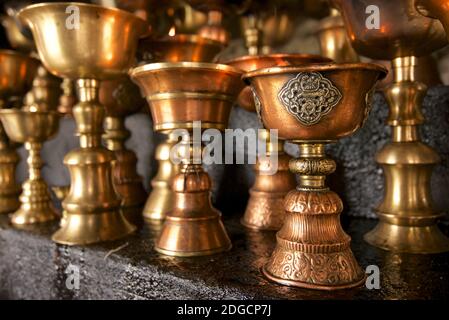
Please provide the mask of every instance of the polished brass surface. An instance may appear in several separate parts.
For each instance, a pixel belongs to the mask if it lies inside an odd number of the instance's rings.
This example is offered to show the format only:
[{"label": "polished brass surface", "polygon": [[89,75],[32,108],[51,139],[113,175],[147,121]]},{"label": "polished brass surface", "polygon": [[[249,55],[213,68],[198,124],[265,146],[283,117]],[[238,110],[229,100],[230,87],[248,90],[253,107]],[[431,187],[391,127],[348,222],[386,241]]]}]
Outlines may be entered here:
[{"label": "polished brass surface", "polygon": [[385,185],[384,198],[381,204],[376,208],[380,221],[376,228],[365,235],[365,240],[371,244],[387,250],[415,253],[435,253],[449,250],[449,238],[445,237],[435,222],[442,216],[433,206],[433,201],[431,196],[430,181],[434,166],[440,162],[440,158],[434,150],[420,141],[418,126],[424,122],[424,118],[421,112],[421,105],[427,89],[425,85],[414,80],[415,69],[417,60],[414,56],[394,59],[392,65],[394,79],[392,84],[385,89],[385,95],[390,107],[390,113],[387,122],[392,128],[392,142],[383,147],[376,156],[376,161],[382,166],[385,176]]},{"label": "polished brass surface", "polygon": [[[224,63],[240,69],[245,72],[247,72],[259,69],[277,66],[298,65],[313,63],[330,62],[331,60],[327,58],[316,55],[306,54],[271,54],[269,55],[258,55],[254,56],[250,55],[236,58],[225,62]],[[238,105],[251,112],[256,112],[253,96],[250,88],[246,87],[240,94],[238,98]]]},{"label": "polished brass surface", "polygon": [[[284,197],[289,191],[295,188],[296,184],[295,177],[289,170],[289,162],[292,158],[284,152],[284,142],[281,140],[273,143],[269,138],[269,131],[264,130],[261,138],[267,142],[265,158],[258,158],[254,168],[255,172],[255,181],[249,192],[250,195],[243,218],[241,219],[241,223],[246,227],[259,230],[279,230],[282,226],[285,216],[285,212],[283,206]],[[272,165],[271,162],[276,153],[278,170],[273,174],[269,174]]]},{"label": "polished brass surface", "polygon": [[320,21],[317,32],[319,42],[322,55],[329,58],[338,63],[351,62],[358,62],[359,58],[352,46],[348,37],[343,20],[338,10],[334,9],[331,9],[330,15]]},{"label": "polished brass surface", "polygon": [[[173,36],[156,39],[149,38],[143,39],[139,45],[139,50],[143,53],[144,57],[153,62],[178,62],[182,61],[199,62],[210,62],[219,52],[223,47],[221,43],[195,35],[178,34]],[[145,219],[156,220],[156,221],[164,219],[166,214],[172,209],[174,196],[171,187],[174,176],[179,172],[179,166],[171,162],[169,156],[171,148],[178,140],[170,134],[170,130],[178,126],[174,123],[165,123],[165,125],[158,125],[157,129],[164,130],[168,139],[160,143],[156,150],[155,158],[159,163],[157,174],[151,182],[153,188],[145,205],[143,214]]]},{"label": "polished brass surface", "polygon": [[[135,227],[126,220],[120,210],[120,199],[113,185],[111,163],[115,158],[113,153],[101,146],[102,129],[105,110],[99,102],[98,94],[100,85],[98,81],[119,77],[133,65],[138,40],[148,29],[146,23],[132,14],[121,10],[80,3],[43,3],[29,6],[21,10],[18,16],[30,26],[43,64],[51,73],[66,78],[77,79],[76,84],[79,101],[73,109],[73,115],[76,122],[81,148],[70,151],[65,157],[64,162],[70,170],[71,184],[69,193],[64,200],[65,222],[52,238],[54,242],[70,245],[82,245],[121,238],[134,231]],[[70,5],[75,5],[79,8],[80,24],[78,28],[66,28],[66,8]]]},{"label": "polished brass surface", "polygon": [[[324,144],[348,136],[361,127],[370,110],[370,98],[376,81],[385,75],[385,69],[376,65],[368,64],[312,64],[305,66],[291,66],[267,68],[246,73],[243,78],[250,83],[260,103],[262,121],[267,129],[277,129],[280,137],[298,144],[300,152],[299,158],[290,161],[289,167],[292,172],[299,174],[299,185],[287,194],[284,201],[285,219],[283,226],[277,234],[277,246],[262,271],[267,278],[280,284],[313,289],[328,290],[342,289],[362,285],[365,277],[350,248],[350,238],[342,229],[339,218],[344,206],[338,195],[327,187],[325,183],[326,176],[334,172],[336,167],[336,163],[325,155]],[[289,91],[289,100],[284,99],[283,91]]]},{"label": "polished brass surface", "polygon": [[21,206],[11,217],[11,223],[19,225],[41,223],[56,219],[59,217],[52,203],[47,185],[41,176],[41,168],[43,164],[40,155],[42,144],[56,133],[58,128],[59,118],[57,114],[53,112],[33,112],[25,110],[9,109],[4,110],[0,110],[0,118],[7,134],[12,141],[24,143],[29,154],[27,160],[29,168],[29,177],[22,185],[23,190],[20,198]]},{"label": "polished brass surface", "polygon": [[[0,50],[0,108],[10,107],[10,102],[12,98],[21,98],[30,87],[39,64],[38,60],[11,50]],[[15,211],[20,205],[18,197],[20,193],[20,186],[16,184],[15,179],[16,166],[19,161],[19,157],[16,151],[11,144],[1,124],[0,125],[0,213],[7,213]]]},{"label": "polished brass surface", "polygon": [[144,219],[149,220],[163,220],[167,214],[172,210],[174,202],[174,194],[171,189],[171,185],[175,176],[178,174],[180,168],[170,160],[170,151],[172,148],[178,141],[176,136],[169,132],[166,139],[158,145],[155,151],[155,158],[158,162],[158,171],[155,177],[151,181],[152,190],[145,205],[143,212]]},{"label": "polished brass surface", "polygon": [[67,78],[62,80],[62,82],[60,87],[62,91],[62,93],[59,98],[59,104],[57,108],[57,111],[63,116],[73,117],[72,116],[72,110],[77,101],[77,99],[75,95],[75,90],[73,81]]},{"label": "polished brass surface", "polygon": [[177,34],[179,35],[167,36],[160,38],[147,38],[142,40],[139,44],[139,51],[143,51],[144,55],[143,60],[151,62],[179,62],[183,61],[202,62],[211,62],[224,46],[219,42],[196,35]]},{"label": "polished brass surface", "polygon": [[448,37],[449,37],[449,8],[446,0],[414,0],[415,6],[419,13],[425,16],[437,19],[440,21],[444,28]]},{"label": "polished brass surface", "polygon": [[435,224],[440,215],[433,206],[430,187],[430,179],[433,168],[440,160],[436,152],[422,142],[419,133],[419,127],[424,121],[421,106],[427,87],[416,80],[417,57],[429,54],[447,44],[443,27],[439,21],[421,15],[415,8],[415,0],[400,0],[396,1],[378,0],[369,3],[378,6],[382,16],[379,29],[366,30],[364,20],[359,17],[365,9],[360,1],[334,1],[339,7],[345,20],[351,42],[359,53],[375,59],[387,59],[392,61],[393,81],[385,90],[385,95],[390,108],[387,124],[392,127],[392,142],[383,147],[376,156],[376,160],[382,168],[385,176],[384,198],[377,209],[380,221],[376,228],[365,235],[365,240],[374,246],[393,251],[415,253],[437,253],[449,250],[449,239],[444,236]]},{"label": "polished brass surface", "polygon": [[[137,39],[147,31],[147,25],[144,20],[138,18],[134,15],[123,10],[82,3],[69,2],[65,3],[43,3],[27,6],[18,13],[18,17],[29,25],[32,31],[41,60],[48,71],[57,76],[73,79],[95,79],[100,80],[114,78],[127,72],[134,62]],[[66,8],[71,5],[75,5],[79,8],[80,22],[80,28],[66,28],[67,15]]]},{"label": "polished brass surface", "polygon": [[22,52],[30,52],[35,49],[34,42],[26,37],[21,31],[18,24],[12,16],[1,16],[0,19],[2,25],[5,29],[7,36],[9,42],[12,47]]},{"label": "polished brass surface", "polygon": [[56,110],[58,105],[61,92],[60,84],[60,80],[56,77],[52,75],[41,65],[40,65],[37,71],[37,74],[33,81],[32,87],[30,91],[26,94],[24,101],[24,108],[31,111],[45,111]]},{"label": "polished brass surface", "polygon": [[[136,68],[131,71],[131,77],[138,83],[148,100],[153,118],[155,129],[163,128],[165,124],[176,124],[172,128],[191,129],[191,121],[201,121],[219,129],[227,125],[233,103],[243,86],[238,69],[226,65],[207,63],[181,62],[179,63],[153,63]],[[183,161],[180,171],[173,180],[174,204],[172,211],[168,213],[159,237],[155,245],[155,249],[163,254],[179,256],[193,256],[213,254],[230,249],[231,244],[221,221],[221,214],[212,207],[210,197],[211,182],[209,176],[197,162],[193,161],[193,152],[188,155],[181,152]],[[191,150],[195,147],[191,138],[184,142],[182,150]]]},{"label": "polished brass surface", "polygon": [[145,202],[147,195],[142,183],[142,179],[138,174],[136,170],[137,158],[134,152],[126,148],[125,141],[129,138],[130,134],[124,123],[126,116],[134,113],[140,110],[146,102],[141,96],[138,87],[127,77],[115,80],[103,81],[100,86],[99,97],[100,103],[106,107],[105,132],[103,136],[107,149],[113,151],[116,159],[113,166],[113,179],[115,187],[122,200],[121,207],[126,219],[135,225],[139,225],[143,222],[142,213],[142,208]]}]

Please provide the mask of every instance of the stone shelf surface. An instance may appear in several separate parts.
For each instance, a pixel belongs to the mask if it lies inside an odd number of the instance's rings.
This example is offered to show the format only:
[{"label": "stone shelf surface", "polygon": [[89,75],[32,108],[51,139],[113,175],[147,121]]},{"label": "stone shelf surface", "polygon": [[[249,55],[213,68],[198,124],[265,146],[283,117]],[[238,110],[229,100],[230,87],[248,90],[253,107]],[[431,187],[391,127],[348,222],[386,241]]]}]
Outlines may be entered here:
[{"label": "stone shelf surface", "polygon": [[[153,251],[153,241],[161,227],[146,225],[134,235],[119,241],[84,247],[72,247],[57,245],[49,239],[57,227],[57,223],[42,225],[23,230],[12,228],[6,216],[0,218],[0,297],[4,299],[366,299],[447,299],[449,292],[449,253],[436,255],[418,255],[390,253],[367,245],[362,238],[364,233],[375,225],[376,220],[344,217],[343,226],[353,239],[352,248],[362,268],[374,264],[380,268],[381,288],[369,290],[365,287],[333,292],[325,292],[281,286],[267,281],[258,271],[274,248],[275,232],[260,233],[244,229],[238,222],[238,215],[229,215],[224,221],[233,243],[232,250],[224,254],[198,258],[176,258],[163,256]],[[66,287],[67,268],[70,264],[78,268],[80,277],[79,290],[71,290]],[[449,228],[443,227],[447,235]]]}]

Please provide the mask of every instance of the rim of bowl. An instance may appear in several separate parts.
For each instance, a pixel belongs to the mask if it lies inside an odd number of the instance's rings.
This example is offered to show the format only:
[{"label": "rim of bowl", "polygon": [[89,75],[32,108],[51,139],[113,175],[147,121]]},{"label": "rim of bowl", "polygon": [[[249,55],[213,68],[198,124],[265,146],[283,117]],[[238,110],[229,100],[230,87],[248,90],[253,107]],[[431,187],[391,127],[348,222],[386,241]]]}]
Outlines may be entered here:
[{"label": "rim of bowl", "polygon": [[17,17],[21,20],[25,19],[24,17],[24,13],[38,8],[45,7],[61,7],[59,6],[67,7],[72,5],[74,6],[95,8],[107,11],[115,11],[115,12],[127,15],[128,17],[137,19],[142,27],[142,34],[140,38],[148,36],[148,29],[149,25],[148,22],[134,14],[125,10],[113,7],[108,7],[100,5],[87,3],[75,2],[43,2],[29,5],[23,8],[17,13]]},{"label": "rim of bowl", "polygon": [[224,48],[224,46],[221,42],[203,37],[199,35],[193,34],[176,34],[172,36],[166,35],[165,35],[161,37],[155,37],[149,36],[142,39],[140,40],[143,42],[152,42],[156,43],[158,42],[167,43],[171,43],[175,42],[180,39],[182,41],[187,43],[200,44],[206,44],[215,45]]},{"label": "rim of bowl", "polygon": [[329,63],[333,62],[333,60],[329,58],[315,54],[297,53],[289,54],[291,53],[273,53],[275,54],[253,55],[246,55],[242,56],[229,60],[224,61],[220,61],[220,63],[227,64],[237,63],[240,62],[250,60],[258,60],[266,58],[305,58],[316,59],[316,62],[310,62],[313,63],[318,63],[319,59],[323,63]]},{"label": "rim of bowl", "polygon": [[59,114],[58,112],[53,110],[45,111],[26,111],[28,110],[9,108],[11,109],[0,109],[0,114],[37,114],[54,115],[59,116]]},{"label": "rim of bowl", "polygon": [[344,70],[359,69],[380,71],[381,72],[380,76],[378,80],[385,78],[388,72],[387,69],[380,65],[373,63],[315,63],[298,66],[292,66],[272,67],[260,69],[248,72],[242,75],[242,79],[246,81],[250,78],[258,76],[282,74],[288,73],[299,72],[316,72],[338,70]]},{"label": "rim of bowl", "polygon": [[240,74],[244,73],[240,69],[224,64],[220,64],[205,62],[158,62],[147,64],[131,69],[129,73],[130,77],[134,77],[141,73],[156,72],[161,70],[165,70],[185,68],[202,70],[211,70],[224,71],[228,73]]}]

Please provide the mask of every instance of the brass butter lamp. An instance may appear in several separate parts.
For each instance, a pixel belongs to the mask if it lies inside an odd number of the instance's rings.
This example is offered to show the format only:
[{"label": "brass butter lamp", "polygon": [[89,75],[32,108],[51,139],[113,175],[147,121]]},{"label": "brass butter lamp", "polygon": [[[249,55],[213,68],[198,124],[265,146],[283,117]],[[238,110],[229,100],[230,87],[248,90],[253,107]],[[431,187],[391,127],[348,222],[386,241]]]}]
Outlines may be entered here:
[{"label": "brass butter lamp", "polygon": [[7,134],[11,140],[20,143],[24,143],[25,147],[29,154],[27,160],[29,168],[29,177],[22,185],[22,193],[20,197],[21,206],[11,217],[11,223],[18,225],[24,225],[45,222],[58,219],[59,215],[53,206],[47,184],[41,176],[41,168],[43,164],[40,155],[40,151],[44,142],[56,134],[58,127],[59,116],[56,112],[36,111],[13,109],[0,110],[0,118]]},{"label": "brass butter lamp", "polygon": [[393,251],[415,253],[437,253],[449,250],[449,239],[441,232],[436,223],[442,214],[433,207],[430,184],[433,167],[440,162],[440,157],[434,150],[420,140],[419,127],[425,120],[420,108],[427,90],[423,83],[416,81],[417,58],[431,53],[447,44],[443,27],[439,21],[422,16],[415,10],[415,0],[399,0],[395,1],[381,0],[370,1],[370,4],[378,6],[381,16],[379,29],[367,29],[365,23],[365,14],[366,6],[364,1],[346,0],[334,2],[342,12],[349,37],[355,50],[360,54],[374,59],[391,60],[394,81],[384,91],[390,110],[387,123],[392,128],[392,141],[383,147],[376,156],[377,163],[382,167],[385,178],[383,200],[376,210],[380,220],[376,227],[365,235],[365,240],[374,246]]},{"label": "brass butter lamp", "polygon": [[[286,194],[296,186],[295,176],[289,171],[289,162],[291,157],[284,152],[284,140],[270,141],[269,135],[269,131],[263,131],[262,137],[266,142],[266,153],[264,159],[257,159],[254,169],[255,171],[255,180],[254,184],[250,190],[250,195],[244,215],[241,221],[243,225],[249,228],[261,230],[279,230],[283,223],[285,215],[283,205],[283,201]],[[241,57],[225,62],[227,64],[235,67],[245,72],[249,72],[259,69],[277,66],[298,65],[325,62],[329,62],[329,59],[314,55],[302,54],[273,54],[269,55],[250,55]],[[237,101],[239,106],[250,112],[260,112],[260,105],[255,104],[251,88],[247,85],[239,95]],[[266,174],[272,166],[271,161],[274,154],[277,154],[278,170],[275,174]]]},{"label": "brass butter lamp", "polygon": [[[8,108],[10,104],[10,99],[21,100],[23,96],[30,88],[38,67],[39,61],[31,57],[12,50],[0,50],[0,109]],[[15,149],[11,144],[6,134],[2,125],[0,123],[0,213],[9,213],[14,211],[19,208],[20,204],[18,197],[20,193],[20,187],[16,184],[15,179],[16,166],[19,161],[19,157]]]},{"label": "brass butter lamp", "polygon": [[336,168],[335,162],[326,156],[324,148],[325,144],[336,141],[357,131],[363,124],[370,111],[370,98],[377,80],[385,75],[386,70],[375,64],[312,64],[301,66],[288,66],[261,69],[244,74],[243,78],[250,83],[255,93],[255,99],[260,102],[260,115],[266,129],[278,129],[279,137],[299,145],[300,157],[290,161],[289,167],[292,172],[299,174],[299,185],[287,194],[284,201],[285,217],[284,224],[277,234],[277,245],[272,255],[263,269],[264,275],[272,281],[285,285],[314,289],[329,290],[342,289],[361,285],[365,278],[364,272],[359,266],[350,248],[350,238],[342,229],[339,218],[344,206],[339,196],[325,185],[326,176],[334,172]]},{"label": "brass butter lamp", "polygon": [[[99,102],[98,94],[101,80],[107,80],[120,77],[133,65],[138,40],[148,29],[146,23],[132,14],[121,10],[81,3],[43,3],[29,6],[21,10],[17,16],[30,26],[43,64],[53,74],[75,80],[79,101],[72,110],[77,127],[77,133],[80,138],[80,148],[70,151],[65,157],[64,162],[70,170],[71,182],[70,190],[62,204],[66,215],[65,222],[52,238],[54,242],[70,245],[84,245],[102,241],[119,239],[134,231],[135,227],[126,220],[120,210],[120,199],[113,185],[111,163],[115,158],[114,153],[101,146],[105,109]],[[72,25],[68,29],[66,8],[71,5],[79,9],[79,25]]]},{"label": "brass butter lamp", "polygon": [[[222,130],[226,128],[232,106],[244,84],[240,79],[241,73],[238,69],[222,64],[187,62],[177,63],[154,63],[141,66],[131,71],[131,76],[142,89],[150,106],[155,130],[160,131],[182,129],[189,131],[189,137],[185,140],[183,149],[192,151],[196,147],[192,138],[193,121],[201,121],[201,130],[212,128]],[[230,249],[231,244],[221,220],[221,213],[212,207],[210,196],[211,190],[211,182],[208,174],[203,170],[200,159],[193,159],[194,153],[183,154],[180,171],[174,179],[172,186],[174,194],[174,206],[167,216],[154,248],[159,252],[167,255],[180,256],[196,256],[213,254]]]},{"label": "brass butter lamp", "polygon": [[142,179],[138,174],[136,170],[137,158],[134,152],[126,148],[125,142],[130,136],[130,132],[125,126],[125,118],[130,115],[139,111],[145,103],[145,100],[141,97],[139,88],[128,77],[124,77],[114,80],[104,81],[100,84],[99,99],[100,103],[106,107],[105,132],[103,139],[108,149],[114,152],[116,159],[113,166],[113,179],[115,187],[122,200],[122,210],[126,219],[135,225],[140,225],[142,222],[142,209],[147,197],[147,195],[142,183]]},{"label": "brass butter lamp", "polygon": [[[207,39],[197,35],[175,34],[176,35],[143,39],[139,45],[139,50],[143,55],[145,61],[160,62],[211,62],[223,48],[222,44],[213,40]],[[178,141],[177,137],[172,134],[170,128],[159,128],[159,131],[167,137],[157,147],[155,153],[155,157],[159,164],[157,173],[151,182],[152,190],[145,205],[143,212],[144,218],[149,221],[160,221],[164,219],[168,212],[172,210],[174,203],[174,195],[171,189],[174,177],[179,173],[179,166],[172,163],[170,159],[170,150]]]}]

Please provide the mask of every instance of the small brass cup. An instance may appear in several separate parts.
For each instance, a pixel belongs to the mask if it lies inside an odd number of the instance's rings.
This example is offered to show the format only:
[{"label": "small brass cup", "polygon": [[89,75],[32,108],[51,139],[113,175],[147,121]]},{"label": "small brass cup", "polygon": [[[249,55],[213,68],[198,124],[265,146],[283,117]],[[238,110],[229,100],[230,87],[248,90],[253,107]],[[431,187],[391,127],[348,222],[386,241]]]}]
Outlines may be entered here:
[{"label": "small brass cup", "polygon": [[58,131],[59,117],[56,112],[33,112],[24,110],[10,109],[5,110],[0,110],[0,118],[7,134],[12,141],[24,143],[29,153],[27,160],[29,168],[29,177],[22,185],[23,190],[20,198],[21,206],[11,217],[12,224],[22,225],[46,222],[60,217],[53,206],[47,184],[41,176],[41,168],[43,164],[40,155],[41,145]]}]

